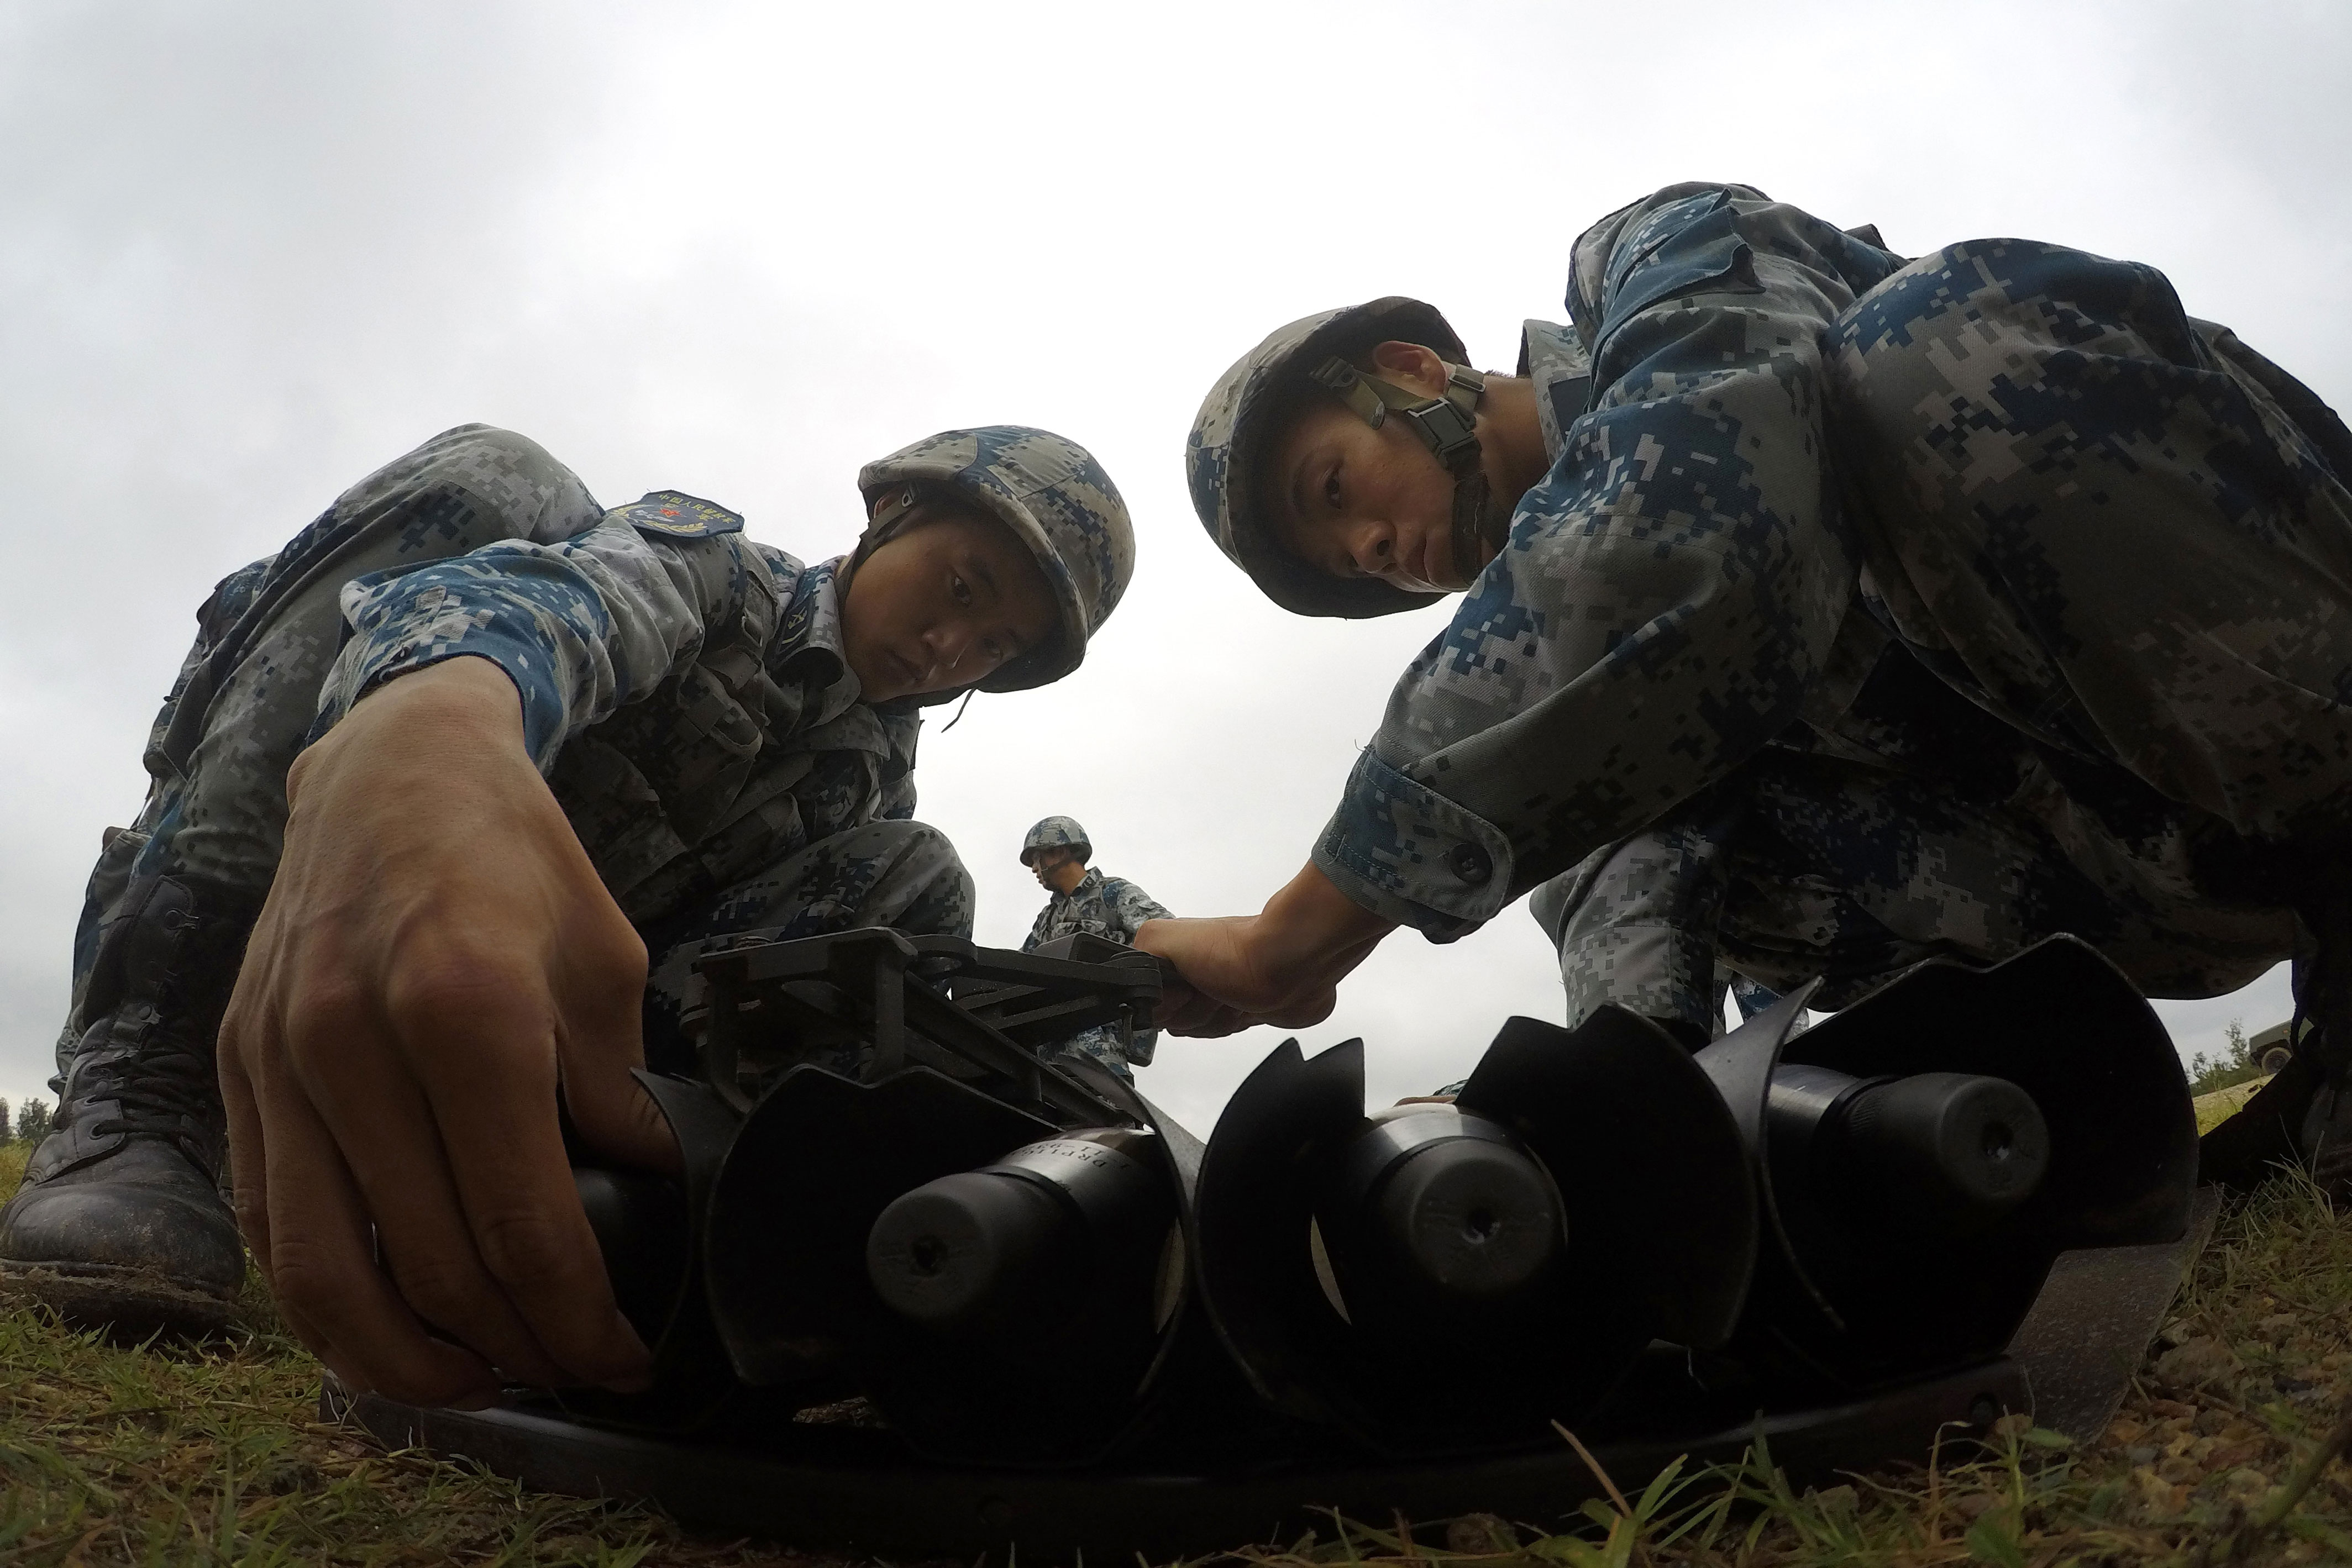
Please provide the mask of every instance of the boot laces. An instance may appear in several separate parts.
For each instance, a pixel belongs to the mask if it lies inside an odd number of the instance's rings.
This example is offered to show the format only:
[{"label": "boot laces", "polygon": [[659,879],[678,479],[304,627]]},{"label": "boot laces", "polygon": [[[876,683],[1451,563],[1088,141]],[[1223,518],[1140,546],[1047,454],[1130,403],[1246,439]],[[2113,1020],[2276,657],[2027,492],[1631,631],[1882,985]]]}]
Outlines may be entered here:
[{"label": "boot laces", "polygon": [[213,1119],[211,1110],[216,1092],[214,1063],[209,1054],[186,1045],[157,1043],[133,1056],[106,1064],[104,1081],[85,1091],[88,1099],[115,1101],[118,1114],[93,1125],[95,1134],[140,1134],[182,1138],[200,1132]]}]

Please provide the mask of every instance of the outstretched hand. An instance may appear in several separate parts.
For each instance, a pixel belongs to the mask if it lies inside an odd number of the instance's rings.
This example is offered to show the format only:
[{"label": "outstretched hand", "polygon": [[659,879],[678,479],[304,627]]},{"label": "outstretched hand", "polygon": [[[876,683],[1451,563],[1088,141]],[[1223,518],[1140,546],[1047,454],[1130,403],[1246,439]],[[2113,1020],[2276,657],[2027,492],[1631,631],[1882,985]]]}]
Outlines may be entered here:
[{"label": "outstretched hand", "polygon": [[1179,1036],[1211,1037],[1227,1035],[1260,1023],[1286,1028],[1307,1027],[1328,1016],[1336,1002],[1337,986],[1393,927],[1390,922],[1361,908],[1309,863],[1255,916],[1150,920],[1138,929],[1133,945],[1170,961],[1181,979],[1164,988],[1156,1022]]},{"label": "outstretched hand", "polygon": [[518,695],[497,665],[467,656],[398,678],[364,698],[290,770],[285,849],[220,1034],[219,1061],[240,1227],[291,1329],[347,1384],[421,1406],[486,1404],[503,1384],[640,1385],[649,1372],[648,1352],[620,1314],[576,1192],[558,1124],[559,1092],[586,1143],[626,1164],[662,1169],[677,1160],[666,1124],[629,1071],[643,1062],[639,1012],[647,956],[525,750]]}]

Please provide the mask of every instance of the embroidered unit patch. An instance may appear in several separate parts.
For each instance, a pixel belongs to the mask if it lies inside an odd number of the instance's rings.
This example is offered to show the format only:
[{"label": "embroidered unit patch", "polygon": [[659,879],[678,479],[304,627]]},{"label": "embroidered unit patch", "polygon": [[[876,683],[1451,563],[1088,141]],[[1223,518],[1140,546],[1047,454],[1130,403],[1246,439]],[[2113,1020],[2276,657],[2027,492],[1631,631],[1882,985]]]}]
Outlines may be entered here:
[{"label": "embroidered unit patch", "polygon": [[643,532],[680,538],[707,538],[740,531],[743,526],[742,517],[709,501],[675,491],[650,492],[638,502],[619,510],[623,518]]}]

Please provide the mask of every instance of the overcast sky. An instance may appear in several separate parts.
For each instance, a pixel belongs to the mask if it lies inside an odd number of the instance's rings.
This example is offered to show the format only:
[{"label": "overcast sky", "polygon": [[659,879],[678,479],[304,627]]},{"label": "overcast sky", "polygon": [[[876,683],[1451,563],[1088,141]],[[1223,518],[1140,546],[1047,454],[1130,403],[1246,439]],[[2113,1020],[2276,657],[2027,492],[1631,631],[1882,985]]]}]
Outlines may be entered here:
[{"label": "overcast sky", "polygon": [[[1296,620],[1263,602],[1201,534],[1181,485],[1181,440],[1208,382],[1271,327],[1313,309],[1396,292],[1439,303],[1486,367],[1509,370],[1522,318],[1558,318],[1571,240],[1602,214],[1671,181],[1738,179],[1845,225],[1874,221],[1899,252],[1995,234],[2060,241],[2164,267],[2192,314],[2227,321],[2342,408],[2352,405],[2352,6],[2313,5],[1037,5],[146,4],[14,4],[0,13],[0,1095],[37,1093],[65,1003],[69,934],[101,830],[138,810],[142,738],[215,579],[277,547],[352,480],[448,425],[483,420],[535,436],[611,504],[676,486],[744,512],[754,535],[810,559],[845,549],[859,527],[858,465],[930,430],[1000,421],[1047,425],[1092,447],[1126,493],[1139,528],[1138,580],[1079,674],[1043,692],[978,698],[958,729],[923,741],[920,815],[950,833],[979,881],[981,939],[1017,946],[1042,898],[1014,858],[1030,821],[1066,811],[1090,828],[1101,862],[1186,915],[1248,912],[1298,867],[1405,659],[1444,623],[1438,611],[1360,624]],[[1553,955],[1522,906],[1450,948],[1401,933],[1359,972],[1309,1048],[1365,1036],[1375,1094],[1423,1091],[1465,1071],[1506,1015],[1559,1016]],[[1144,1086],[1200,1130],[1276,1036],[1165,1044]],[[2285,1016],[2280,975],[2236,998],[2165,1009],[2185,1048]]]}]

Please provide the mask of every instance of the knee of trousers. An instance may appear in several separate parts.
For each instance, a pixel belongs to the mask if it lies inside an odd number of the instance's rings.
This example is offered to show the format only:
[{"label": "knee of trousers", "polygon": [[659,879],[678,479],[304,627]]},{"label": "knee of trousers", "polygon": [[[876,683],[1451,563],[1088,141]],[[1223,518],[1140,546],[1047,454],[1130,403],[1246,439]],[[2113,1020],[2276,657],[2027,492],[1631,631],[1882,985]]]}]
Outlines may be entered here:
[{"label": "knee of trousers", "polygon": [[2154,267],[2035,241],[1985,238],[1948,246],[1896,271],[1839,314],[1823,340],[1826,391],[1843,416],[1881,427],[1937,423],[1955,394],[1981,409],[2008,407],[2034,375],[2021,367],[2062,355],[2094,355],[2200,368],[2208,360],[2168,279]]},{"label": "knee of trousers", "polygon": [[870,823],[856,831],[866,842],[866,852],[888,863],[883,879],[896,894],[887,901],[898,911],[903,928],[969,936],[976,900],[974,882],[947,834],[925,822],[894,820]]},{"label": "knee of trousers", "polygon": [[509,465],[524,472],[559,470],[568,473],[539,443],[517,433],[477,422],[454,426],[429,438],[408,455],[429,465],[493,463]]},{"label": "knee of trousers", "polygon": [[1565,925],[1580,892],[1580,867],[1555,877],[1538,885],[1529,895],[1527,906],[1530,915],[1543,930],[1556,949],[1563,939]]},{"label": "knee of trousers", "polygon": [[362,482],[344,497],[346,506],[453,487],[475,497],[513,535],[549,543],[593,522],[599,510],[582,480],[538,443],[517,433],[478,423],[460,425],[440,433]]}]

